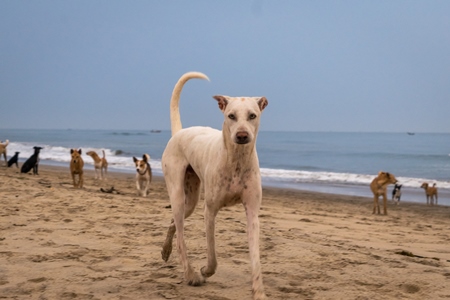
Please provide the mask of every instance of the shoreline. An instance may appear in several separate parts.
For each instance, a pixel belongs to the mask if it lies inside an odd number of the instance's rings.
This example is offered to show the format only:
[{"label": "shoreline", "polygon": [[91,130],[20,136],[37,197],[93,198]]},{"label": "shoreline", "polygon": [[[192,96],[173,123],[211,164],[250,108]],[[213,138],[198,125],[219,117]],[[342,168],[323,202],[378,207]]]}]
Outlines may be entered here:
[{"label": "shoreline", "polygon": [[[183,271],[175,248],[167,263],[162,260],[160,253],[171,217],[171,210],[167,208],[169,202],[163,178],[154,176],[148,197],[137,197],[134,174],[110,172],[105,183],[94,179],[94,170],[85,170],[85,188],[74,189],[68,167],[41,166],[38,176],[19,173],[18,169],[0,168],[0,241],[2,264],[0,268],[0,295],[5,298],[22,299],[220,299],[251,299],[251,282],[245,214],[242,204],[224,208],[218,214],[216,222],[216,247],[218,263],[216,274],[199,287],[188,286],[183,280]],[[448,282],[450,278],[450,232],[450,207],[410,203],[402,203],[398,206],[388,204],[388,215],[372,215],[372,198],[321,193],[268,187],[263,187],[263,199],[260,215],[261,230],[260,247],[263,278],[267,295],[272,299],[433,299],[450,297]],[[203,199],[185,223],[186,242],[191,263],[197,271],[204,265],[206,258],[206,246],[203,213]],[[100,188],[115,187],[118,193],[101,193]]]},{"label": "shoreline", "polygon": [[[369,198],[373,201],[373,195],[368,185],[356,184],[309,182],[284,182],[266,178],[262,178],[262,185],[267,188],[284,189],[290,189],[298,191],[322,193],[332,195],[355,196]],[[426,204],[426,199],[424,190],[419,187],[415,188],[409,187],[402,187],[402,192],[401,203],[409,203]],[[439,205],[450,206],[450,189],[439,189],[438,201]],[[49,161],[41,161],[40,165],[64,169],[64,163]],[[112,173],[120,173],[132,175],[134,176],[134,169],[127,170],[119,168],[110,167]],[[391,201],[393,185],[389,185],[387,194],[388,202],[392,204],[392,199]],[[153,170],[153,177],[163,177],[161,170]],[[85,164],[85,170],[94,172],[94,168],[92,164]]]}]

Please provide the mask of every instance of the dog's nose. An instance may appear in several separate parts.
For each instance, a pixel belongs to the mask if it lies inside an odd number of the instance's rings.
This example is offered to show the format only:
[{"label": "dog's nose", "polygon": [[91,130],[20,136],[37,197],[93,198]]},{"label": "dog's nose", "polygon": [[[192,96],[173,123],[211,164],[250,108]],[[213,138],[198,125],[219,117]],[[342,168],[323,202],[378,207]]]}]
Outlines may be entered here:
[{"label": "dog's nose", "polygon": [[245,144],[249,142],[249,138],[248,133],[244,131],[239,131],[241,132],[237,132],[236,137],[236,142],[239,144]]}]

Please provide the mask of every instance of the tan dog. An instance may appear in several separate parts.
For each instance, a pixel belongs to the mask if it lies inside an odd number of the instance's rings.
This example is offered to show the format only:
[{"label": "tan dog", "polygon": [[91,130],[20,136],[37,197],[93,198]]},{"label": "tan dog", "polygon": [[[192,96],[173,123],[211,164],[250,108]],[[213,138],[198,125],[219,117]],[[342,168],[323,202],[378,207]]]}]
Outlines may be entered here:
[{"label": "tan dog", "polygon": [[[73,181],[73,184],[75,188],[82,188],[84,180],[83,176],[83,172],[84,162],[81,156],[82,152],[81,148],[80,150],[75,149],[71,149],[70,153],[71,153],[72,158],[71,159],[70,165],[70,169]],[[78,176],[78,181],[76,180],[76,176]]]},{"label": "tan dog", "polygon": [[[242,97],[214,96],[224,116],[222,131],[206,127],[199,126],[182,129],[179,110],[179,101],[182,88],[187,81],[193,78],[208,79],[206,75],[194,71],[183,75],[176,84],[171,98],[170,109],[172,136],[167,145],[163,154],[161,163],[170,199],[173,215],[161,253],[163,260],[167,261],[171,255],[173,238],[176,231],[177,247],[184,271],[184,277],[189,285],[200,285],[216,272],[217,264],[215,248],[215,218],[220,208],[241,203],[245,209],[247,220],[247,230],[252,278],[252,290],[254,299],[266,299],[262,277],[259,247],[260,226],[258,217],[262,199],[262,190],[259,164],[256,149],[256,140],[262,112],[268,103],[266,97]],[[184,237],[184,219],[192,214],[199,200],[201,184],[204,188],[205,206],[204,212],[205,218],[207,249],[207,263],[197,274],[189,262]]]},{"label": "tan dog", "polygon": [[9,143],[9,140],[6,140],[5,143],[2,143],[0,140],[0,158],[3,153],[3,155],[5,163],[6,166],[7,164],[7,147]]},{"label": "tan dog", "polygon": [[149,163],[150,159],[150,157],[148,154],[144,154],[142,160],[140,160],[133,156],[133,160],[135,164],[136,168],[136,186],[138,191],[138,195],[143,196],[147,196],[149,186],[151,182],[152,178],[152,172],[151,167]]},{"label": "tan dog", "polygon": [[[427,201],[427,205],[431,205],[438,204],[438,193],[437,189],[436,184],[432,184],[434,185],[431,187],[427,184],[429,183],[423,183],[421,186],[425,191]],[[434,202],[435,199],[435,204]]]},{"label": "tan dog", "polygon": [[[106,179],[107,169],[108,165],[107,161],[105,157],[105,152],[106,151],[102,150],[103,154],[103,156],[101,159],[95,151],[88,151],[86,154],[92,157],[93,161],[94,161],[95,175],[95,179],[99,178],[100,180]],[[99,177],[98,170],[100,170],[100,175]]]},{"label": "tan dog", "polygon": [[377,177],[373,179],[373,180],[370,185],[370,187],[373,193],[374,197],[374,201],[373,214],[377,211],[378,214],[380,214],[380,209],[378,201],[379,197],[382,196],[383,198],[383,202],[384,214],[387,215],[387,186],[390,184],[395,184],[397,181],[394,175],[389,173],[380,171]]}]

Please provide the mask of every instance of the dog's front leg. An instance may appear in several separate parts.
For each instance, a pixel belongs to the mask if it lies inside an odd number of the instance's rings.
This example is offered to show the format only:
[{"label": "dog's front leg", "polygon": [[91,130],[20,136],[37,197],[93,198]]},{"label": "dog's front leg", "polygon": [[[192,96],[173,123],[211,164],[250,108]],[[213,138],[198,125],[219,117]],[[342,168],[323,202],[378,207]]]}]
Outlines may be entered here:
[{"label": "dog's front leg", "polygon": [[136,182],[136,189],[137,187],[138,196],[141,196],[142,195],[141,186],[141,182],[139,178],[138,178]]},{"label": "dog's front leg", "polygon": [[383,205],[384,215],[387,215],[387,198],[386,191],[383,195]]},{"label": "dog's front leg", "polygon": [[374,198],[374,202],[373,213],[374,215],[377,211],[378,208],[378,215],[380,212],[378,201],[378,195],[375,195]]},{"label": "dog's front leg", "polygon": [[76,174],[72,173],[72,176],[74,188],[78,187],[77,186],[76,182],[75,175]]},{"label": "dog's front leg", "polygon": [[247,218],[247,231],[249,246],[250,259],[252,275],[252,291],[254,299],[267,299],[264,290],[260,260],[259,245],[259,239],[260,229],[259,220],[258,213],[259,215],[260,203],[262,201],[254,197],[254,201],[244,202],[245,209]]},{"label": "dog's front leg", "polygon": [[79,188],[83,188],[84,178],[84,177],[83,173],[80,173],[79,178]]},{"label": "dog's front leg", "polygon": [[143,196],[146,197],[148,195],[149,181],[147,181],[146,180],[144,189],[143,194]]},{"label": "dog's front leg", "polygon": [[201,273],[204,277],[208,277],[212,276],[215,272],[217,267],[217,262],[215,248],[215,218],[218,212],[216,208],[212,205],[208,205],[208,201],[205,200],[205,222],[207,245],[207,265],[201,268]]}]

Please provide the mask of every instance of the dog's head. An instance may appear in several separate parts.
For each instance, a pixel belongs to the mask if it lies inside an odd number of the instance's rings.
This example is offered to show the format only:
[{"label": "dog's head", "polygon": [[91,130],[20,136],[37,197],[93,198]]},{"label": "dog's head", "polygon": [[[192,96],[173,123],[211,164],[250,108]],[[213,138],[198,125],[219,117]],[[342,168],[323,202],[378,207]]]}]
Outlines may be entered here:
[{"label": "dog's head", "polygon": [[428,183],[422,183],[421,188],[428,189],[428,185],[429,187]]},{"label": "dog's head", "polygon": [[97,154],[97,153],[93,151],[89,151],[85,153],[87,154],[86,155],[93,157]]},{"label": "dog's head", "polygon": [[396,183],[394,187],[394,190],[400,190],[402,186],[403,185],[399,184]]},{"label": "dog's head", "polygon": [[39,154],[41,149],[43,149],[43,147],[35,146],[33,147],[34,151],[35,154]]},{"label": "dog's head", "polygon": [[149,162],[150,158],[151,157],[147,154],[144,154],[142,158],[142,160],[140,160],[135,157],[133,157],[133,160],[135,164],[136,170],[137,172],[142,174],[143,173],[145,172],[147,167],[147,163]]},{"label": "dog's head", "polygon": [[268,104],[266,97],[233,97],[217,95],[212,98],[217,99],[220,110],[223,112],[225,118],[224,120],[223,129],[224,133],[228,135],[232,142],[243,145],[244,144],[249,144],[255,140],[259,127],[261,113]]},{"label": "dog's head", "polygon": [[77,150],[78,149],[72,149],[70,150],[71,156],[71,164],[76,165],[81,161],[82,161],[82,156],[81,158],[82,151],[81,149]]},{"label": "dog's head", "polygon": [[7,140],[3,143],[4,142],[0,141],[0,147],[4,147],[4,148],[8,146],[9,142],[9,140]]},{"label": "dog's head", "polygon": [[384,172],[380,171],[377,178],[378,182],[380,185],[389,184],[393,184],[397,183],[397,181],[394,175],[390,173],[386,172]]}]

